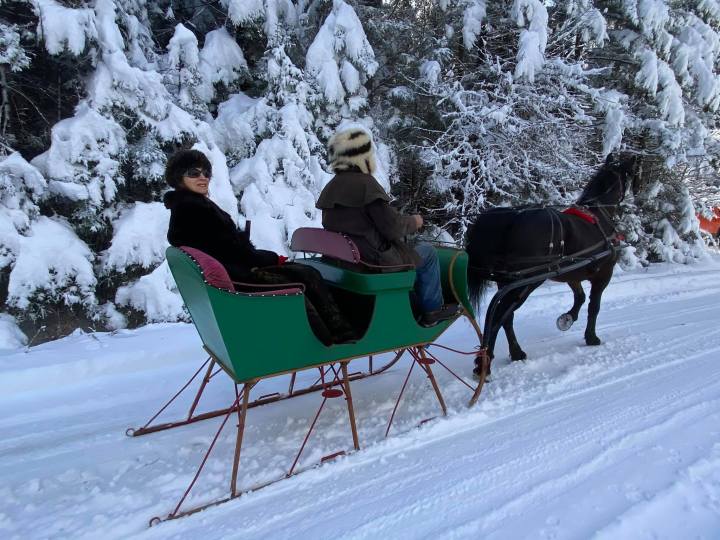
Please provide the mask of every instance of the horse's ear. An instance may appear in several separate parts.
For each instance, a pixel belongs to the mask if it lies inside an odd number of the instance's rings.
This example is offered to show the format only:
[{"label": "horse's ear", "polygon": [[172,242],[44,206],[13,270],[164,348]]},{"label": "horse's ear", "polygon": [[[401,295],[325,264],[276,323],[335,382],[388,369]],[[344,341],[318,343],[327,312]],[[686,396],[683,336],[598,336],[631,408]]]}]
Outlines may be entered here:
[{"label": "horse's ear", "polygon": [[614,161],[614,157],[613,153],[610,153],[606,156],[605,161],[605,165],[608,166],[612,165]]}]

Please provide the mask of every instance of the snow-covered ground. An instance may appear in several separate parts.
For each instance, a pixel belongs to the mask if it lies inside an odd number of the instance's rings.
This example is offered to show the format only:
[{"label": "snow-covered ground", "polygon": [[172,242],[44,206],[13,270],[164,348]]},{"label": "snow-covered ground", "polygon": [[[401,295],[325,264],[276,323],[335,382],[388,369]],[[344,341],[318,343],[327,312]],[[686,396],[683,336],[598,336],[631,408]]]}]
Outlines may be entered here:
[{"label": "snow-covered ground", "polygon": [[[162,325],[111,334],[77,334],[59,341],[0,355],[0,535],[4,538],[455,538],[719,538],[720,530],[720,260],[690,267],[662,266],[617,275],[605,295],[597,330],[604,344],[592,349],[583,345],[584,315],[568,333],[555,330],[555,318],[569,307],[572,293],[563,285],[544,285],[516,315],[516,330],[529,358],[525,363],[509,363],[504,337],[500,337],[493,375],[476,408],[466,409],[470,391],[438,367],[435,371],[450,409],[450,416],[415,427],[422,419],[436,414],[438,407],[426,379],[415,371],[389,440],[383,438],[385,424],[409,364],[400,363],[387,373],[352,384],[362,450],[193,516],[147,528],[149,518],[170,512],[190,479],[221,419],[215,419],[134,439],[124,436],[125,428],[140,425],[204,360],[194,329],[188,325]],[[315,394],[250,410],[241,466],[240,487],[283,476],[321,398]],[[333,401],[320,418],[321,431],[312,437],[302,464],[307,467],[326,454],[352,446],[342,399]],[[235,433],[226,428],[190,503],[226,495]],[[233,386],[221,373],[211,384],[201,408],[227,406],[234,398]],[[440,342],[469,350],[477,344],[468,323],[456,323]],[[467,378],[472,368],[470,358],[446,352],[440,356]],[[285,388],[288,380],[283,377],[257,388],[257,395]],[[181,417],[191,395],[162,418]]]}]

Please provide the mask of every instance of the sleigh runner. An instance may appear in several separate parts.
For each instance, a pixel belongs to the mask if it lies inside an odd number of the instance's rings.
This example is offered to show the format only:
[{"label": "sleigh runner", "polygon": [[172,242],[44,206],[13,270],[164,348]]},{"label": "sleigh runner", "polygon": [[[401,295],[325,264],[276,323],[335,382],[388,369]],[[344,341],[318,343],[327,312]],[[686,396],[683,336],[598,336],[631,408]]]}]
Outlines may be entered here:
[{"label": "sleigh runner", "polygon": [[[389,432],[398,406],[415,365],[428,377],[442,412],[446,415],[446,406],[431,366],[437,362],[473,392],[473,403],[482,389],[484,378],[473,387],[453,372],[429,348],[457,317],[466,315],[481,338],[467,294],[467,255],[464,251],[443,247],[437,247],[445,299],[456,301],[461,307],[456,317],[429,327],[419,326],[412,312],[410,295],[415,279],[414,269],[404,267],[379,267],[364,263],[352,241],[343,235],[319,229],[302,228],[292,238],[292,249],[313,256],[295,261],[316,268],[344,304],[353,307],[350,311],[355,326],[362,329],[358,342],[325,346],[313,333],[307,320],[302,285],[256,286],[232,283],[220,264],[209,256],[190,248],[168,248],[167,259],[180,292],[209,357],[194,376],[206,369],[187,419],[171,423],[151,425],[163,408],[144,427],[128,431],[128,435],[138,436],[216,416],[225,416],[192,482],[174,509],[165,519],[173,519],[236,497],[241,493],[237,481],[247,413],[254,406],[319,390],[322,400],[286,476],[296,473],[300,458],[327,400],[342,397],[346,400],[349,429],[353,451],[360,448],[350,384],[354,380],[378,374],[395,364],[404,353],[410,354],[412,361],[387,425],[386,436]],[[195,484],[206,461],[227,421],[233,414],[237,415],[237,436],[231,476],[229,497],[187,511],[181,507]],[[221,369],[234,381],[236,398],[228,408],[194,415],[202,394],[211,378],[218,374]],[[250,392],[261,380],[290,374],[290,387],[287,394],[263,396],[251,401]],[[318,380],[308,387],[298,390],[294,388],[297,372],[309,369],[318,369]],[[349,373],[350,361],[368,357],[368,372]],[[394,358],[379,369],[373,369],[373,357],[394,351]],[[324,457],[322,461],[344,454],[344,449]],[[151,524],[164,520],[154,517]]]}]

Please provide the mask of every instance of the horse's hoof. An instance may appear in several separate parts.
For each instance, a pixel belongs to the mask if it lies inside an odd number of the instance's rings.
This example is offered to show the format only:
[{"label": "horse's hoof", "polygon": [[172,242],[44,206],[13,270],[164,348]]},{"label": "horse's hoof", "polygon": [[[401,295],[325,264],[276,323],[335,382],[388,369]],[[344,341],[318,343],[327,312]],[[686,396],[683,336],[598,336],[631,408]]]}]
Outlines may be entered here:
[{"label": "horse's hoof", "polygon": [[601,340],[596,336],[586,336],[585,339],[587,345],[590,346],[597,346],[602,344]]},{"label": "horse's hoof", "polygon": [[573,325],[574,321],[572,317],[569,313],[565,313],[557,318],[556,323],[557,328],[561,331],[566,331],[570,329]]},{"label": "horse's hoof", "polygon": [[[474,365],[476,369],[480,369],[482,366],[482,358],[484,358],[480,355],[477,355],[474,359]],[[488,360],[491,361],[493,360],[493,356],[489,356]]]},{"label": "horse's hoof", "polygon": [[527,354],[523,351],[521,350],[518,352],[511,353],[511,360],[514,361],[522,361],[527,359]]},{"label": "horse's hoof", "polygon": [[[475,367],[473,371],[472,377],[475,382],[481,382],[481,377],[482,371],[479,367]],[[486,375],[485,380],[486,383],[491,381],[490,373],[489,369]]]}]

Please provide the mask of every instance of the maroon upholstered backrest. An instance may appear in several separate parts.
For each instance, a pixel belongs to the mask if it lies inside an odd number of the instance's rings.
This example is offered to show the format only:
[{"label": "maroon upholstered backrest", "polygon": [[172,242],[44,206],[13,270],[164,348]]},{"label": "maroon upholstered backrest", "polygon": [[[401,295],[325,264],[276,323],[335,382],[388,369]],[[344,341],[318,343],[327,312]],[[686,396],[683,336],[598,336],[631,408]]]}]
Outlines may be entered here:
[{"label": "maroon upholstered backrest", "polygon": [[360,254],[358,249],[354,242],[348,237],[342,234],[319,228],[302,227],[296,230],[292,236],[291,245],[291,250],[319,254],[356,264],[360,262]]},{"label": "maroon upholstered backrest", "polygon": [[223,289],[231,291],[236,291],[233,283],[226,269],[219,261],[207,254],[197,249],[186,246],[181,246],[180,249],[186,253],[199,265],[205,279],[210,285]]}]

